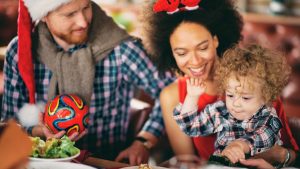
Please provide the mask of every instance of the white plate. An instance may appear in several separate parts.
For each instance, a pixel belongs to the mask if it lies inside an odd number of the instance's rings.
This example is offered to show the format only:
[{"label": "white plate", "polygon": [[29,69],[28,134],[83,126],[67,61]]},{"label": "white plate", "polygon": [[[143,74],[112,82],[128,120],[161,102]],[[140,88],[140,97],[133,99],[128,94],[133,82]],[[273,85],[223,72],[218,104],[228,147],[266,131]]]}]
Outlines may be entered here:
[{"label": "white plate", "polygon": [[69,162],[44,162],[30,161],[28,168],[29,169],[96,169],[96,168],[89,166],[81,164]]},{"label": "white plate", "polygon": [[30,161],[46,162],[66,162],[70,161],[75,158],[79,156],[80,154],[80,152],[74,155],[74,156],[63,158],[41,158],[29,157]]},{"label": "white plate", "polygon": [[[168,169],[164,167],[155,166],[151,166],[150,164],[151,169]],[[131,166],[129,167],[125,167],[120,169],[138,169],[138,166]]]}]

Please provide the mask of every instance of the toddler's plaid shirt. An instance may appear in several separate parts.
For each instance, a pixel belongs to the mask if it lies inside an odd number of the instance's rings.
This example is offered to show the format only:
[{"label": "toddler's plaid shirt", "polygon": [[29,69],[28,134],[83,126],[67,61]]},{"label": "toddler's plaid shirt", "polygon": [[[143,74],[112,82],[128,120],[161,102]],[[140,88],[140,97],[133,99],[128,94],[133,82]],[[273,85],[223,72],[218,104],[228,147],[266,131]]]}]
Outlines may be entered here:
[{"label": "toddler's plaid shirt", "polygon": [[217,139],[215,143],[215,148],[216,150],[214,154],[218,154],[222,152],[229,143],[235,140],[242,140],[248,143],[250,150],[251,155],[264,151],[272,147],[276,143],[280,145],[283,143],[280,139],[280,130],[282,126],[280,119],[277,117],[276,110],[272,107],[263,106],[257,113],[247,120],[238,120],[233,117],[228,111],[223,101],[218,101],[214,103],[206,106],[203,111],[199,112],[198,113],[197,109],[187,113],[181,115],[182,103],[179,104],[174,111],[174,118],[177,122],[182,130],[188,135],[193,137],[211,135],[209,134],[217,133]]}]

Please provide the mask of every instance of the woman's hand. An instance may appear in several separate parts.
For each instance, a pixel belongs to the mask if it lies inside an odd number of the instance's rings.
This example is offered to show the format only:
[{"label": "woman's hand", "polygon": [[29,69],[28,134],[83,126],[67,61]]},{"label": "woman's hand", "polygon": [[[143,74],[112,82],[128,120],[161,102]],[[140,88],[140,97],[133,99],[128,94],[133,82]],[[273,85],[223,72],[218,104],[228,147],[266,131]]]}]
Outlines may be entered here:
[{"label": "woman's hand", "polygon": [[[266,151],[255,155],[254,158],[261,158],[268,162],[269,163],[275,165],[284,163],[286,157],[287,151],[287,149],[283,147],[278,145],[274,145],[273,147]],[[291,154],[291,159],[289,160],[289,164],[294,162],[295,158],[295,154],[293,150],[290,150]]]},{"label": "woman's hand", "polygon": [[271,164],[267,162],[263,159],[250,159],[244,160],[246,159],[240,159],[240,163],[250,168],[254,168],[252,167],[259,169],[275,169]]}]

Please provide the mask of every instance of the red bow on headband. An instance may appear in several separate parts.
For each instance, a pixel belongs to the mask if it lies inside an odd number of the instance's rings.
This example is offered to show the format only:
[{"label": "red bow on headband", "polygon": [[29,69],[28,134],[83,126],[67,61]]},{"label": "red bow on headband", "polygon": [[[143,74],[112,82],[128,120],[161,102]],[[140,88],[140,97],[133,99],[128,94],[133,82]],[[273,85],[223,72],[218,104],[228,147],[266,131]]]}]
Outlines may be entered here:
[{"label": "red bow on headband", "polygon": [[165,11],[169,14],[172,14],[179,11],[179,7],[180,3],[184,5],[184,9],[189,10],[194,10],[200,7],[197,5],[202,1],[200,0],[159,0],[154,4],[153,9],[153,11],[156,12],[160,12]]}]

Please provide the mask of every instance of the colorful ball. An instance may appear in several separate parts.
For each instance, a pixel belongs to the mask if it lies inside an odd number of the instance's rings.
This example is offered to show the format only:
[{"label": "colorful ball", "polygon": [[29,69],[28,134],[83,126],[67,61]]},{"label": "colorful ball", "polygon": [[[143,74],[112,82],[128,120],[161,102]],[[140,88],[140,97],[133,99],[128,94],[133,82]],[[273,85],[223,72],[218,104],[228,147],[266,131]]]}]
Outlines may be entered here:
[{"label": "colorful ball", "polygon": [[56,133],[60,131],[65,130],[67,135],[69,136],[73,134],[74,132],[78,132],[80,133],[84,131],[88,126],[89,116],[88,110],[89,110],[88,106],[85,104],[81,98],[75,95],[71,94],[64,94],[56,97],[54,99],[47,103],[46,108],[45,106],[44,121],[45,125],[54,133]]}]

